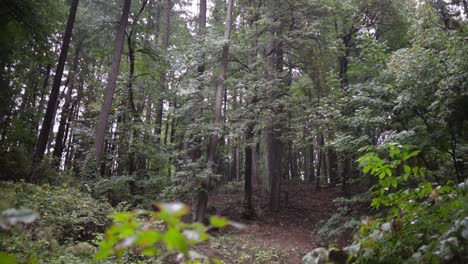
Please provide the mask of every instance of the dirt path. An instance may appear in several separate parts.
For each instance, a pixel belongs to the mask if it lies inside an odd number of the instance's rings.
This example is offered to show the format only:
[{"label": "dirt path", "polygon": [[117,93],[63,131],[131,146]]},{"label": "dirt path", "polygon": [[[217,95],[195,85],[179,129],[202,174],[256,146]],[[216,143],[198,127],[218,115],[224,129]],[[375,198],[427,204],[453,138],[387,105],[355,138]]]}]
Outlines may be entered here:
[{"label": "dirt path", "polygon": [[[218,214],[225,216],[232,220],[238,221],[246,224],[248,227],[241,231],[233,230],[228,230],[216,235],[218,237],[229,237],[244,245],[247,252],[251,249],[250,255],[260,251],[270,252],[275,251],[281,252],[281,256],[278,256],[278,263],[301,263],[302,256],[309,251],[318,246],[318,239],[314,236],[313,232],[318,222],[327,218],[333,214],[335,210],[332,200],[339,196],[340,192],[339,188],[328,188],[318,191],[305,187],[300,188],[290,188],[288,203],[278,212],[273,213],[268,210],[268,197],[261,195],[256,195],[254,200],[257,214],[257,218],[252,221],[244,221],[241,219],[242,203],[242,197],[240,193],[224,194],[218,194],[211,197],[209,207]],[[224,258],[223,254],[212,248],[204,247],[203,251],[208,255],[215,255],[222,259]],[[244,263],[271,263],[271,261],[262,262],[261,257],[256,257],[257,261],[253,261],[253,256],[251,260]],[[242,262],[228,258],[230,262],[225,263],[240,263]],[[236,245],[227,245],[227,247],[234,249]]]}]

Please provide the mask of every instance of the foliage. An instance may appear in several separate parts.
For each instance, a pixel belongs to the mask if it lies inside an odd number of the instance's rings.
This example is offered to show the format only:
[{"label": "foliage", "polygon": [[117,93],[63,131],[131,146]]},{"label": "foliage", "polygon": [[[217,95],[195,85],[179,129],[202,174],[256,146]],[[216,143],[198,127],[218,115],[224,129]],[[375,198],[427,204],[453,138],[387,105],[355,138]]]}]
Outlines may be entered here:
[{"label": "foliage", "polygon": [[317,233],[321,241],[325,244],[333,244],[337,239],[357,230],[361,223],[361,218],[366,217],[363,213],[368,211],[368,206],[370,199],[369,192],[364,194],[356,195],[349,198],[341,197],[335,199],[334,203],[337,208],[336,212],[332,216],[327,219],[320,221],[317,226]]},{"label": "foliage", "polygon": [[106,202],[94,200],[89,195],[68,187],[52,187],[48,185],[35,185],[23,183],[0,182],[1,189],[0,200],[11,206],[19,208],[29,208],[39,214],[39,218],[33,223],[29,224],[28,228],[14,227],[7,232],[0,233],[2,251],[15,255],[20,263],[29,262],[34,258],[38,261],[55,259],[66,254],[65,248],[81,241],[88,241],[92,243],[98,233],[103,231],[110,222],[106,216],[114,210]]},{"label": "foliage", "polygon": [[8,229],[11,226],[13,226],[19,223],[29,224],[33,222],[37,219],[38,215],[38,214],[33,211],[29,209],[21,209],[9,208],[11,209],[2,210],[0,213],[0,227],[4,229]]},{"label": "foliage", "polygon": [[216,255],[220,255],[225,262],[226,263],[233,263],[237,264],[248,263],[258,264],[265,263],[286,263],[288,260],[287,253],[288,249],[294,251],[295,249],[282,248],[278,249],[274,248],[264,249],[254,242],[244,238],[242,239],[230,234],[224,234],[226,235],[214,237],[210,240],[209,245],[210,251],[214,252]]},{"label": "foliage", "polygon": [[133,207],[137,207],[150,208],[153,203],[153,201],[158,200],[164,187],[167,186],[167,180],[164,178],[153,176],[148,177],[134,176],[112,176],[114,177],[102,179],[94,184],[92,191],[94,197],[101,198],[107,198],[110,203],[114,206],[120,203],[124,202]]},{"label": "foliage", "polygon": [[[211,263],[207,257],[203,256],[192,250],[190,248],[199,243],[206,241],[209,237],[208,230],[212,228],[220,228],[229,225],[238,226],[240,225],[230,222],[225,218],[212,216],[210,219],[210,226],[205,226],[199,223],[188,224],[181,221],[181,217],[188,213],[189,209],[184,205],[180,203],[157,203],[159,211],[156,212],[144,210],[134,210],[130,212],[121,212],[113,215],[114,224],[106,231],[104,239],[100,244],[100,248],[96,255],[96,259],[104,259],[110,256],[114,256],[121,258],[126,253],[131,253],[151,257],[159,255],[158,260],[163,261],[174,253],[179,252],[178,258],[189,263]],[[219,260],[213,259],[213,263],[221,263]]]},{"label": "foliage", "polygon": [[371,262],[386,263],[411,263],[420,262],[443,263],[462,263],[467,261],[468,251],[467,253],[468,234],[465,229],[468,224],[468,195],[465,182],[456,188],[450,180],[444,185],[428,182],[425,177],[426,173],[423,167],[411,166],[412,159],[419,154],[418,150],[412,152],[409,146],[401,146],[397,144],[386,144],[376,149],[385,152],[379,154],[366,147],[367,153],[360,158],[360,163],[364,172],[379,178],[379,182],[373,188],[374,197],[372,203],[373,208],[385,207],[388,212],[385,217],[369,220],[361,227],[355,243],[347,249],[356,259],[356,263],[367,263]]}]

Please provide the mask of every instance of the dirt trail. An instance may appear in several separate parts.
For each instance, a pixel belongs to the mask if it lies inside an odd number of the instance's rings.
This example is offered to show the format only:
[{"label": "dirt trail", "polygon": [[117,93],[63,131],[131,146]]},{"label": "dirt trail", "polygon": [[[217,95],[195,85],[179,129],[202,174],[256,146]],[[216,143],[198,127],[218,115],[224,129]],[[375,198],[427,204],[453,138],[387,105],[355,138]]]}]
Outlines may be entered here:
[{"label": "dirt trail", "polygon": [[318,246],[318,239],[313,235],[313,231],[320,220],[326,219],[333,214],[336,209],[333,204],[333,200],[341,194],[339,188],[326,188],[318,191],[314,190],[310,187],[301,186],[300,188],[290,188],[289,195],[288,204],[282,208],[279,212],[270,212],[268,209],[268,197],[264,195],[256,195],[254,200],[257,214],[257,218],[252,221],[245,221],[241,219],[242,201],[242,197],[240,193],[224,194],[218,194],[211,197],[209,207],[218,214],[225,216],[232,220],[238,221],[247,224],[247,228],[241,231],[230,230],[223,234],[221,233],[217,236],[222,236],[228,234],[233,235],[241,241],[265,250],[269,250],[274,249],[280,251],[284,254],[282,264],[286,258],[288,263],[301,263],[302,256],[307,252]]}]

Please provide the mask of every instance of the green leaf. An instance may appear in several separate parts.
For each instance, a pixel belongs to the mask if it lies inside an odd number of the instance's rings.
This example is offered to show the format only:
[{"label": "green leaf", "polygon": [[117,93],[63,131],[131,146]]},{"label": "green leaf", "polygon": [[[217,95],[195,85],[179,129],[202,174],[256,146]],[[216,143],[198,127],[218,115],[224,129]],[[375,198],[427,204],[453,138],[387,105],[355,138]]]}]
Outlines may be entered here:
[{"label": "green leaf", "polygon": [[404,165],[404,169],[405,173],[411,173],[411,167],[407,165]]},{"label": "green leaf", "polygon": [[227,218],[223,217],[212,216],[211,218],[210,216],[210,224],[214,227],[221,228],[227,226],[229,224],[229,220],[228,222]]},{"label": "green leaf", "polygon": [[173,228],[169,228],[167,232],[163,235],[163,240],[166,244],[168,249],[170,250],[175,248],[176,249],[185,255],[189,254],[188,253],[188,242],[184,236],[177,229]]},{"label": "green leaf", "polygon": [[385,169],[385,173],[389,176],[392,176],[392,172],[390,168],[386,167]]},{"label": "green leaf", "polygon": [[385,178],[386,174],[385,170],[382,170],[379,175],[379,177],[378,175],[379,179],[381,179]]},{"label": "green leaf", "polygon": [[136,243],[138,245],[147,246],[151,246],[157,242],[160,241],[161,237],[161,234],[153,230],[147,230],[149,231],[142,232],[138,237]]},{"label": "green leaf", "polygon": [[372,166],[365,166],[363,170],[364,173],[368,173],[370,171],[371,167]]},{"label": "green leaf", "polygon": [[414,151],[410,153],[409,154],[404,156],[403,159],[403,160],[407,160],[418,155],[421,151],[419,150],[415,150],[417,151]]},{"label": "green leaf", "polygon": [[112,214],[112,219],[113,218],[115,222],[124,222],[132,218],[132,214],[130,213],[120,212],[118,213],[117,213],[113,215]]},{"label": "green leaf", "polygon": [[1,252],[0,253],[0,263],[3,264],[15,264],[17,263],[16,258],[14,255],[9,254]]}]

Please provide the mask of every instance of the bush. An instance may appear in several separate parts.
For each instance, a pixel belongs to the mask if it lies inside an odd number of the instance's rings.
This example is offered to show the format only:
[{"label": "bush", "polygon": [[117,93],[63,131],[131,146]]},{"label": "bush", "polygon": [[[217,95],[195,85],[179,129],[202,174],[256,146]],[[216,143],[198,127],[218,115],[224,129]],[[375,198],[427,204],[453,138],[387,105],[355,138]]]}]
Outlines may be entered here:
[{"label": "bush", "polygon": [[364,194],[356,195],[350,198],[340,197],[335,199],[334,203],[338,208],[336,213],[326,220],[319,222],[317,233],[321,241],[325,244],[329,244],[343,236],[357,230],[361,222],[361,216],[364,210],[368,210],[370,198],[369,192]]},{"label": "bush", "polygon": [[457,186],[450,181],[443,185],[432,183],[426,179],[426,169],[411,165],[410,159],[418,155],[419,151],[410,151],[409,147],[390,144],[379,148],[385,150],[382,158],[372,150],[364,155],[360,160],[363,171],[379,178],[379,183],[373,187],[374,195],[372,206],[376,208],[383,207],[387,213],[385,217],[374,219],[364,224],[361,228],[354,244],[349,248],[349,252],[355,257],[357,263],[468,263],[468,195],[466,191],[466,183],[462,183]]},{"label": "bush", "polygon": [[87,241],[94,243],[96,233],[102,233],[110,223],[110,219],[106,216],[114,211],[108,203],[95,200],[88,194],[82,193],[75,189],[63,187],[54,187],[47,185],[35,185],[23,183],[0,182],[0,200],[12,207],[32,209],[40,215],[36,221],[24,228],[16,226],[9,230],[0,233],[0,240],[1,250],[16,255],[20,263],[31,263],[32,259],[45,260],[50,260],[66,253],[64,248],[75,243]]},{"label": "bush", "polygon": [[[214,216],[210,217],[210,225],[208,226],[198,223],[184,223],[180,218],[189,212],[189,208],[180,203],[158,203],[158,211],[136,210],[129,212],[121,212],[113,215],[114,223],[106,232],[104,239],[100,244],[99,249],[94,258],[98,260],[103,260],[112,256],[117,258],[137,256],[156,257],[156,263],[163,263],[170,262],[168,258],[177,253],[177,263],[211,263],[208,258],[190,249],[195,245],[204,242],[209,238],[208,231],[213,228],[219,228],[224,227],[230,224],[235,227],[241,228],[243,226],[237,223],[230,222],[226,218]],[[213,263],[220,263],[222,262],[213,258]]]},{"label": "bush", "polygon": [[126,203],[134,207],[151,208],[155,201],[157,201],[163,189],[167,185],[165,178],[157,177],[150,177],[150,178],[134,176],[115,176],[110,178],[101,180],[95,184],[92,191],[95,198],[107,198],[110,203],[114,206],[116,206],[121,203]]}]

